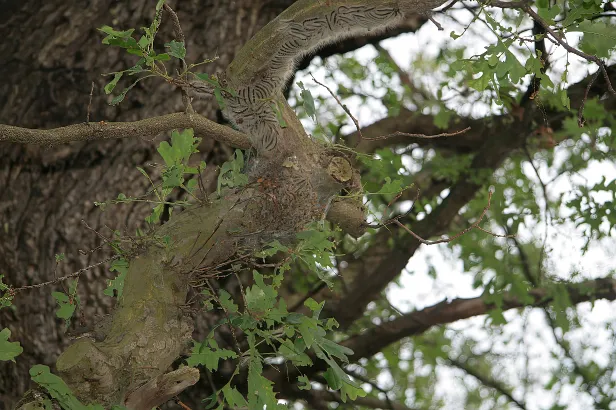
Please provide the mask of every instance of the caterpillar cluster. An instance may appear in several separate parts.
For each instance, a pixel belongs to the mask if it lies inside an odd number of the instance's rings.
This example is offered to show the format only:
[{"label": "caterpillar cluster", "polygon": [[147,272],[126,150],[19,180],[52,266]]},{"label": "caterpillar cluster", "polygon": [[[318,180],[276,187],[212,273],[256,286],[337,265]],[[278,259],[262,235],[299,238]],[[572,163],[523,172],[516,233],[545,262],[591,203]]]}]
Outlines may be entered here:
[{"label": "caterpillar cluster", "polygon": [[[223,112],[227,118],[248,135],[258,152],[266,156],[275,152],[282,134],[275,109],[275,101],[280,98],[282,89],[293,72],[298,60],[318,48],[344,38],[382,30],[402,21],[406,12],[425,12],[441,4],[444,0],[382,0],[378,1],[360,0],[300,0],[267,26],[265,38],[253,38],[240,53],[244,52],[240,62],[231,64],[226,73],[228,87],[236,91],[234,95],[224,94],[226,106]],[[251,42],[255,43],[256,50],[250,51]],[[329,3],[339,3],[331,7]],[[254,57],[252,52],[260,54]]]}]

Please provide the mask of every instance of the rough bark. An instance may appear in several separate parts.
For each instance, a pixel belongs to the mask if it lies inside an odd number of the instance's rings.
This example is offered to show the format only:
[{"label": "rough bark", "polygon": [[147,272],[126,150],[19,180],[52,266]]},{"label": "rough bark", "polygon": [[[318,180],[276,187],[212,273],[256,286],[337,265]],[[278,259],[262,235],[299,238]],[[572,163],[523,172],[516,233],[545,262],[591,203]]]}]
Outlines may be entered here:
[{"label": "rough bark", "polygon": [[[116,197],[119,192],[136,195],[143,194],[149,184],[134,167],[145,165],[155,160],[156,134],[147,137],[85,143],[52,148],[2,143],[0,147],[0,273],[5,275],[5,281],[20,286],[41,282],[75,270],[104,258],[106,251],[88,252],[101,244],[101,240],[81,223],[82,219],[106,237],[112,233],[105,226],[131,233],[141,224],[149,206],[137,205],[115,207],[112,211],[101,212],[92,202]],[[127,3],[108,0],[93,0],[84,5],[82,1],[63,1],[47,2],[31,1],[5,1],[0,4],[0,55],[4,56],[0,70],[0,122],[33,128],[48,128],[85,122],[92,80],[96,83],[90,115],[92,121],[134,121],[155,115],[176,112],[183,109],[179,92],[161,81],[146,82],[134,88],[120,107],[110,107],[101,89],[106,79],[99,74],[127,67],[133,61],[120,52],[103,46],[96,28],[106,24],[118,27],[140,27],[149,24],[153,14],[153,3],[145,0]],[[237,51],[257,30],[281,12],[290,2],[204,0],[174,4],[186,36],[189,59],[200,60],[218,55],[219,59],[206,68],[211,72],[222,69],[230,62]],[[20,294],[16,301],[16,310],[0,310],[0,323],[10,328],[14,336],[22,341],[25,350],[17,364],[3,362],[0,367],[0,400],[10,407],[29,386],[28,369],[35,363],[51,365],[70,341],[65,334],[63,322],[54,318],[55,302],[50,295],[52,289],[46,288]],[[102,295],[106,277],[114,277],[101,268],[81,277],[79,288],[86,324],[91,326],[98,316],[108,313],[113,299]],[[202,159],[214,166],[226,158],[229,151],[205,136],[201,147]],[[216,104],[209,100],[195,101],[195,109],[207,117],[216,120]],[[172,39],[170,24],[163,22],[160,37],[166,41]],[[65,253],[67,260],[56,267],[54,254]],[[86,255],[79,255],[78,249],[86,250]]]},{"label": "rough bark", "polygon": [[[3,189],[0,195],[0,264],[6,281],[15,286],[29,285],[76,270],[105,256],[98,248],[102,241],[95,231],[110,237],[114,228],[130,234],[140,225],[148,207],[144,205],[124,206],[102,214],[92,203],[115,197],[120,192],[137,195],[146,191],[148,183],[134,168],[154,160],[155,135],[109,141],[86,142],[55,148],[0,143],[0,179]],[[144,0],[127,4],[104,0],[93,0],[86,9],[81,2],[6,1],[1,5],[0,34],[5,41],[0,46],[0,54],[9,58],[0,68],[0,122],[33,128],[47,128],[83,122],[88,114],[91,121],[136,121],[145,117],[179,111],[183,109],[179,93],[164,83],[144,83],[134,88],[120,108],[109,107],[101,91],[105,81],[98,74],[125,68],[132,62],[118,50],[103,49],[95,28],[107,23],[117,27],[139,27],[147,25],[152,16],[152,4]],[[219,59],[208,66],[207,72],[214,72],[228,65],[238,50],[258,30],[293,1],[267,1],[235,2],[205,0],[174,5],[182,23],[191,60],[196,61],[218,54]],[[28,386],[27,369],[35,363],[52,365],[55,358],[70,342],[60,322],[51,320],[55,304],[47,289],[37,289],[16,298],[16,309],[0,311],[1,324],[10,328],[15,338],[21,340],[25,350],[17,364],[3,363],[0,368],[0,397],[6,406],[12,405]],[[108,362],[113,349],[81,338],[59,360],[58,369],[80,394],[111,401],[127,391],[80,388],[78,380],[94,367],[99,371],[98,387],[118,382],[124,354]],[[189,338],[191,328],[181,319],[175,305],[161,317],[157,314],[149,318],[149,307],[127,321],[113,320],[111,326],[103,335],[107,341],[127,330],[127,323],[142,327],[146,336],[163,327],[175,331],[178,338],[167,341],[173,346],[165,363],[171,365],[171,356],[177,357],[181,343]],[[91,326],[96,317],[108,312],[113,299],[102,299],[105,271],[98,268],[81,277],[82,320]],[[200,149],[206,162],[215,164],[225,158],[230,150],[205,137]],[[142,358],[160,348],[131,339],[126,341],[123,349],[136,350],[136,364],[144,365]],[[168,275],[148,263],[131,267],[137,280],[144,274]],[[334,153],[321,153],[308,161],[310,169],[326,168]],[[195,101],[195,110],[209,118],[217,117],[211,100]],[[151,293],[143,292],[135,297],[146,304],[156,295],[156,289],[150,287]],[[143,251],[161,264],[164,257],[153,247]],[[123,386],[128,389],[150,378],[149,373]],[[160,37],[171,39],[171,26],[163,24]],[[53,254],[65,253],[68,260],[56,266]],[[119,318],[131,299],[130,292],[116,313]],[[187,290],[179,285],[173,297],[181,300]],[[95,85],[91,108],[88,103],[92,81]],[[324,196],[331,196],[332,186],[316,187],[327,192]],[[84,229],[81,220],[86,220],[93,229]],[[285,114],[291,122],[293,115],[287,107]],[[162,363],[158,373],[166,370]],[[80,256],[75,249],[85,250]],[[92,355],[97,349],[101,356]]]}]

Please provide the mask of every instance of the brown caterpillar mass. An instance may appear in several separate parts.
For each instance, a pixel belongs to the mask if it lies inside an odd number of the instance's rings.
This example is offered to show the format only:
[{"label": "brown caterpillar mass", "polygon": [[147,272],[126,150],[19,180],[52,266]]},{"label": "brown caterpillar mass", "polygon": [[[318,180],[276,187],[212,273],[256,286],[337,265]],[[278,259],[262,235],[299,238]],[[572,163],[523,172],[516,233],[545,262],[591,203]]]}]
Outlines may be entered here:
[{"label": "brown caterpillar mass", "polygon": [[264,155],[275,150],[281,137],[281,129],[274,109],[275,103],[288,79],[293,73],[298,60],[318,48],[344,38],[383,30],[402,21],[406,12],[426,12],[441,4],[444,0],[326,0],[299,0],[265,28],[261,39],[257,36],[250,41],[258,44],[260,56],[241,56],[239,64],[234,61],[227,70],[226,77],[228,87],[236,91],[237,95],[223,94],[226,104],[224,115],[242,131],[246,133],[259,153]]}]

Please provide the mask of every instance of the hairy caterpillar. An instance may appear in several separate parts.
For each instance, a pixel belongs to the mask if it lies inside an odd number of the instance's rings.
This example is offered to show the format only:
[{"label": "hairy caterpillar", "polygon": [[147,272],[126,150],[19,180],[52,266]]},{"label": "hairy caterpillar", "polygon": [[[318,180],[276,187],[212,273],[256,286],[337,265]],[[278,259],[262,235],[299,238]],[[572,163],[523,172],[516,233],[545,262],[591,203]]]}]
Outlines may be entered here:
[{"label": "hairy caterpillar", "polygon": [[282,134],[274,108],[276,99],[283,98],[280,94],[287,79],[292,75],[295,65],[300,58],[320,47],[344,38],[382,30],[401,22],[407,13],[424,13],[442,4],[446,0],[299,0],[260,31],[245,45],[227,69],[224,75],[227,87],[236,91],[236,95],[224,94],[226,106],[224,113],[239,129],[248,134],[253,144],[261,155],[274,154]]}]

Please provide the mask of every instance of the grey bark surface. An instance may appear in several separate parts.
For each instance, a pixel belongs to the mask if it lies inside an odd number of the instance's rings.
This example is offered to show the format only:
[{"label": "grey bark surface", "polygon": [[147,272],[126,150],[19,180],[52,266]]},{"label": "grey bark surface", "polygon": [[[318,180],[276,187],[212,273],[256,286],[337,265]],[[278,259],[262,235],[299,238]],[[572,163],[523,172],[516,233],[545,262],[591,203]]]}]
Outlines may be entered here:
[{"label": "grey bark surface", "polygon": [[[146,164],[155,160],[156,141],[129,139],[77,144],[53,148],[0,143],[0,274],[5,275],[5,282],[21,286],[49,280],[103,259],[108,251],[87,252],[102,244],[100,238],[82,224],[81,219],[105,236],[111,236],[111,227],[132,234],[141,224],[150,207],[141,205],[118,206],[103,213],[92,203],[116,197],[119,192],[135,195],[144,194],[148,183],[134,167],[141,166],[153,172]],[[106,24],[119,28],[146,26],[151,21],[154,3],[144,0],[127,3],[107,0],[79,1],[31,1],[0,1],[0,53],[5,61],[0,66],[0,123],[36,128],[51,128],[85,121],[92,80],[96,83],[90,116],[91,121],[128,121],[182,110],[180,93],[164,82],[154,80],[135,87],[120,107],[111,107],[101,88],[107,80],[99,74],[128,67],[132,61],[120,52],[103,46],[96,28]],[[219,55],[219,59],[207,67],[208,73],[223,69],[233,58],[235,53],[255,32],[289,5],[290,1],[246,1],[202,0],[174,4],[187,39],[188,56],[194,61]],[[24,350],[17,363],[0,362],[0,403],[9,408],[29,387],[28,369],[36,362],[52,366],[58,356],[70,343],[61,320],[55,318],[56,304],[50,294],[52,289],[44,288],[18,294],[15,310],[0,310],[0,326],[9,328],[15,338],[21,340]],[[107,279],[115,276],[102,267],[82,276],[79,287],[85,324],[91,326],[97,317],[109,312],[113,299],[102,295]],[[229,150],[205,137],[200,150],[205,161],[215,164],[226,158]],[[195,110],[216,120],[216,105],[211,100],[195,101]],[[161,29],[161,41],[172,40],[172,28],[167,18]],[[66,254],[66,260],[56,266],[54,254]],[[86,251],[88,255],[79,255],[78,249]],[[59,285],[52,290],[63,290]]]},{"label": "grey bark surface", "polygon": [[[141,195],[148,189],[148,183],[136,169],[139,165],[155,173],[149,163],[155,161],[156,134],[145,138],[132,138],[101,142],[84,142],[56,148],[0,144],[0,226],[0,271],[13,286],[35,284],[73,271],[106,258],[108,251],[97,249],[102,242],[96,231],[110,238],[115,228],[128,235],[133,234],[149,211],[149,205],[118,206],[102,213],[93,203],[116,197],[118,193]],[[132,121],[183,110],[179,91],[160,81],[145,82],[134,88],[120,107],[108,107],[109,98],[101,92],[106,81],[99,74],[125,68],[135,63],[119,51],[102,47],[101,36],[94,28],[107,24],[120,28],[147,26],[152,18],[153,2],[143,0],[129,3],[95,0],[85,6],[80,2],[5,1],[0,3],[0,34],[4,40],[0,45],[0,54],[9,58],[0,68],[0,123],[35,128],[47,128],[85,122],[91,82],[96,84],[90,115],[90,121]],[[57,368],[68,380],[73,373],[80,373],[79,352],[90,349],[92,342],[73,342],[65,334],[64,324],[54,317],[55,304],[48,287],[19,294],[15,310],[0,310],[0,325],[11,328],[14,338],[22,342],[24,350],[17,363],[0,363],[0,403],[11,407],[29,386],[28,369],[36,362],[52,366],[61,351],[65,353]],[[202,0],[172,4],[179,16],[187,42],[188,60],[198,61],[218,55],[219,59],[202,70],[213,74],[229,65],[238,51],[258,30],[292,4],[293,0],[231,1]],[[79,288],[82,304],[77,324],[92,327],[109,311],[114,299],[101,295],[107,280],[115,275],[100,268],[81,276]],[[225,160],[231,150],[205,137],[200,147],[202,158],[210,165]],[[216,106],[211,99],[194,101],[194,110],[212,119],[216,119]],[[322,50],[326,54],[350,50],[367,43],[365,39],[353,39]],[[164,18],[158,45],[172,39],[171,24]],[[202,314],[194,323],[196,331],[206,328],[216,319]],[[421,24],[422,18],[408,20],[394,32],[409,31]],[[190,338],[189,329],[178,321],[177,330],[183,340]],[[205,387],[188,403],[196,405],[210,386],[202,379]],[[323,163],[309,162],[312,168],[326,167],[329,153],[321,159]],[[67,260],[56,265],[54,254],[66,254]],[[332,187],[324,187],[323,198],[332,195]],[[90,358],[83,363],[96,364],[96,358]],[[226,336],[223,329],[218,336],[224,340]],[[149,394],[144,385],[143,396]],[[349,226],[347,232],[359,227]],[[298,122],[292,128],[301,128]]]}]

